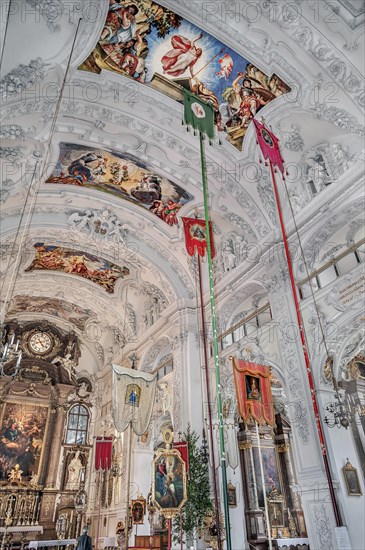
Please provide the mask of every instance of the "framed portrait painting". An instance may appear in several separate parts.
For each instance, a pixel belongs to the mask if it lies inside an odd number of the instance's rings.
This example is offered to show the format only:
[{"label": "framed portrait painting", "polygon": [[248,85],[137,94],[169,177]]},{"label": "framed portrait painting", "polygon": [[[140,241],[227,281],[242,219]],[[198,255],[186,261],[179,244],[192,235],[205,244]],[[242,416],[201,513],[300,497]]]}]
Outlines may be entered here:
[{"label": "framed portrait painting", "polygon": [[227,487],[228,493],[228,503],[229,507],[235,507],[237,506],[237,502],[236,487],[230,482],[229,482]]},{"label": "framed portrait painting", "polygon": [[143,498],[138,498],[140,499],[132,500],[131,507],[131,515],[133,519],[133,523],[136,524],[143,524],[144,520],[144,516],[146,512],[146,500]]},{"label": "framed portrait painting", "polygon": [[360,482],[356,468],[347,460],[346,464],[342,469],[345,480],[347,491],[349,496],[361,496],[362,492]]}]

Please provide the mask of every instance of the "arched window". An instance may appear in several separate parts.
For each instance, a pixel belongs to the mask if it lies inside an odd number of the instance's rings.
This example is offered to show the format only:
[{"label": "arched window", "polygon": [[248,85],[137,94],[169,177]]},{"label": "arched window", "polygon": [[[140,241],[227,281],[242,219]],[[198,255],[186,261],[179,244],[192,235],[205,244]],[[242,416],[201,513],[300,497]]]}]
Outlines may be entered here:
[{"label": "arched window", "polygon": [[169,359],[165,361],[158,367],[157,376],[157,381],[161,380],[163,378],[169,374],[173,371],[173,362],[172,358],[169,358]]},{"label": "arched window", "polygon": [[82,445],[86,443],[86,442],[89,414],[88,410],[85,406],[81,405],[75,405],[70,409],[67,428],[66,439],[66,444],[77,444]]}]

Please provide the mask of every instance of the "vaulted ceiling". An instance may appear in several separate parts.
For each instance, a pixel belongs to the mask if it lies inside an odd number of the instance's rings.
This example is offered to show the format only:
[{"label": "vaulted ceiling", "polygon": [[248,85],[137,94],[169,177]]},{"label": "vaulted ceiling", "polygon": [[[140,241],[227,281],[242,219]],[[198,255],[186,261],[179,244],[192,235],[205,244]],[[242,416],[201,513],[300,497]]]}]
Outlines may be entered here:
[{"label": "vaulted ceiling", "polygon": [[[121,345],[148,339],[158,318],[161,323],[184,303],[195,302],[196,271],[184,248],[182,223],[175,224],[173,205],[171,218],[162,219],[151,206],[154,200],[179,202],[177,219],[202,211],[203,202],[198,139],[182,125],[183,107],[173,96],[180,92],[170,84],[179,77],[185,86],[191,71],[183,65],[182,74],[162,74],[156,86],[151,73],[171,47],[171,36],[182,35],[192,40],[195,26],[202,30],[201,47],[203,53],[194,66],[205,87],[223,101],[221,94],[248,62],[254,66],[251,73],[268,82],[273,75],[291,89],[266,102],[260,111],[281,140],[282,151],[289,169],[288,186],[297,205],[301,224],[310,219],[318,199],[308,195],[306,159],[319,148],[339,143],[354,173],[360,169],[363,135],[362,122],[365,99],[362,84],[362,68],[364,3],[339,0],[337,8],[325,0],[313,4],[304,1],[208,2],[197,0],[160,0],[160,5],[182,17],[182,24],[170,28],[161,8],[147,0],[125,1],[120,4],[139,6],[137,20],[147,73],[125,64],[125,52],[113,54],[113,43],[105,41],[109,1],[14,0],[1,4],[5,14],[9,6],[9,19],[1,17],[3,44],[0,90],[3,94],[1,119],[2,201],[1,272],[4,286],[2,296],[3,315],[21,320],[48,319],[65,330],[75,330],[83,344],[82,367],[87,369],[92,354],[96,368],[119,356]],[[260,164],[252,125],[246,125],[242,144],[229,140],[229,130],[219,132],[222,143],[206,147],[210,207],[217,249],[216,272],[219,291],[233,275],[222,268],[225,237],[261,245],[278,238],[273,198],[267,172]],[[203,65],[219,52],[234,61],[229,74],[220,78],[208,66],[205,81]],[[93,178],[88,177],[87,165],[93,169]]]}]

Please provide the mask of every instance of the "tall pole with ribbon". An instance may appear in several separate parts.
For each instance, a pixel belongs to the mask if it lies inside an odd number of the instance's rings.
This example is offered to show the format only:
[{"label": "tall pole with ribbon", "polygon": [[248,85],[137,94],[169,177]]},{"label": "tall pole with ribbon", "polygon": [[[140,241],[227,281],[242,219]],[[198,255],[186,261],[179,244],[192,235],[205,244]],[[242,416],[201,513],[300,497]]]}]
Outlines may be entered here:
[{"label": "tall pole with ribbon", "polygon": [[273,184],[275,197],[281,230],[292,291],[302,348],[306,367],[308,383],[310,391],[318,434],[328,486],[337,527],[341,526],[342,522],[340,513],[335,494],[329,463],[323,428],[320,417],[316,395],[312,370],[309,357],[305,334],[303,321],[300,309],[295,282],[290,252],[284,222],[279,194],[275,175],[277,167],[281,173],[284,180],[284,162],[281,156],[277,137],[263,124],[254,119],[253,122],[255,126],[257,137],[257,142],[260,147],[265,159],[269,161],[269,166]]},{"label": "tall pole with ribbon", "polygon": [[204,207],[205,230],[206,236],[209,281],[211,317],[213,344],[213,352],[215,372],[218,415],[219,426],[220,458],[222,480],[224,512],[225,517],[226,537],[227,550],[232,550],[231,542],[230,519],[228,496],[228,487],[226,465],[226,459],[224,435],[222,398],[220,376],[216,315],[213,272],[212,257],[212,245],[210,236],[209,221],[208,192],[207,186],[204,141],[206,135],[211,142],[214,136],[214,112],[212,107],[203,102],[196,96],[184,89],[184,122],[194,128],[194,130],[199,132],[202,180]]},{"label": "tall pole with ribbon", "polygon": [[[205,326],[206,326],[204,307],[203,292],[201,261],[201,256],[204,256],[207,248],[206,230],[205,221],[197,218],[182,218],[184,226],[186,248],[189,255],[193,256],[197,250],[198,277],[202,331],[203,349],[205,377],[206,390],[209,427],[209,437],[212,461],[214,498],[215,508],[215,518],[217,529],[217,536],[218,550],[222,550],[222,543],[221,528],[219,518],[219,504],[217,483],[216,476],[216,464],[214,450],[213,423],[210,381],[208,368],[209,364],[207,349],[206,332]],[[211,222],[209,226],[211,250],[211,255],[214,259],[215,253]]]}]

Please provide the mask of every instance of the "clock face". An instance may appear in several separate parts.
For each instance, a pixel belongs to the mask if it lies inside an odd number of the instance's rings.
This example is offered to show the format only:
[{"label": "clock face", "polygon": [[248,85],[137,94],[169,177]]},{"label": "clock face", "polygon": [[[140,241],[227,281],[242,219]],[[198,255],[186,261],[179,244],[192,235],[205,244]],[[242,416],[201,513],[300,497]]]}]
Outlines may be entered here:
[{"label": "clock face", "polygon": [[33,353],[41,354],[45,354],[51,349],[53,345],[53,341],[50,335],[45,332],[37,331],[31,335],[28,341],[29,347]]}]

